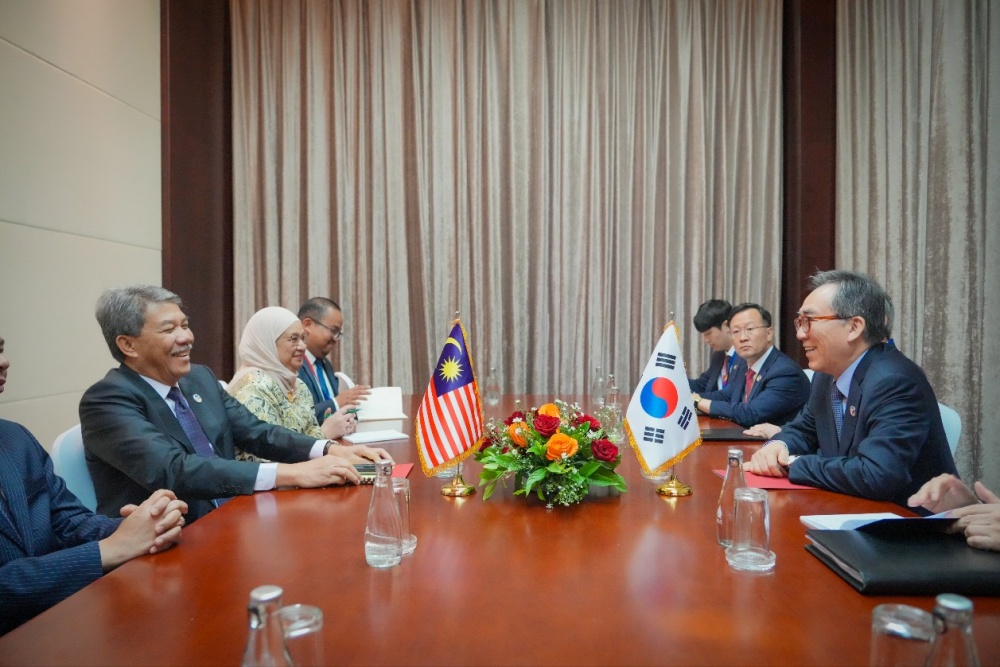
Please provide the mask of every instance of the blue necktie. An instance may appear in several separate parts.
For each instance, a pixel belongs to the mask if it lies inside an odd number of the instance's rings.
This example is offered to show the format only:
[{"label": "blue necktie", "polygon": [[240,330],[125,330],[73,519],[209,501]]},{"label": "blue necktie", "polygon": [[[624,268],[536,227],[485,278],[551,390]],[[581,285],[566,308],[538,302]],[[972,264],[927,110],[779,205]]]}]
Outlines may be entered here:
[{"label": "blue necktie", "polygon": [[[175,414],[181,426],[198,455],[208,458],[217,456],[203,428],[191,410],[185,398],[177,387],[171,387],[166,397],[175,402]],[[217,508],[232,498],[227,497],[212,499],[213,503]]]},{"label": "blue necktie", "polygon": [[840,439],[843,427],[844,416],[843,395],[835,384],[832,388],[831,397],[832,406],[838,442]]},{"label": "blue necktie", "polygon": [[[317,382],[320,388],[322,394],[325,400],[331,400],[331,395],[327,388],[327,383],[324,382],[324,376],[327,372],[326,368],[321,358],[317,358],[315,365],[315,373],[317,377]],[[332,382],[330,384],[332,387]]]},{"label": "blue necktie", "polygon": [[181,426],[198,455],[208,458],[216,456],[210,442],[201,425],[191,410],[183,395],[177,387],[171,387],[166,397],[175,403],[175,414]]}]

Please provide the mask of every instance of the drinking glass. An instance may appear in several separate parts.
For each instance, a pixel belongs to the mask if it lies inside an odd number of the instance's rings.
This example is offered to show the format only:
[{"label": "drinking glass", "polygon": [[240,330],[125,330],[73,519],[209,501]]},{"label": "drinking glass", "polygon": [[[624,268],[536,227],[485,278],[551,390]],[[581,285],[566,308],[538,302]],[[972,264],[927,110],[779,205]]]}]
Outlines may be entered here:
[{"label": "drinking glass", "polygon": [[624,418],[621,393],[617,385],[611,387],[606,395],[605,404],[606,413],[608,417],[608,422],[605,429],[608,435],[609,439],[617,444],[622,440],[624,435],[623,424]]},{"label": "drinking glass", "polygon": [[293,666],[300,667],[318,665],[324,665],[322,633],[323,617],[322,610],[314,606],[297,604],[283,607],[276,612],[281,625],[285,641],[285,648]]},{"label": "drinking glass", "polygon": [[907,605],[899,604],[879,604],[872,610],[872,619],[870,665],[876,667],[923,665],[927,659],[934,633],[933,616],[927,611]]},{"label": "drinking glass", "polygon": [[732,546],[726,549],[726,558],[730,566],[737,570],[759,572],[769,572],[774,568],[776,556],[769,548],[769,513],[767,490],[756,488],[738,488],[735,493],[735,526]]},{"label": "drinking glass", "polygon": [[403,478],[393,477],[392,481],[394,494],[398,504],[401,521],[402,547],[402,555],[406,556],[412,554],[416,548],[417,537],[410,533],[409,518],[410,480]]}]

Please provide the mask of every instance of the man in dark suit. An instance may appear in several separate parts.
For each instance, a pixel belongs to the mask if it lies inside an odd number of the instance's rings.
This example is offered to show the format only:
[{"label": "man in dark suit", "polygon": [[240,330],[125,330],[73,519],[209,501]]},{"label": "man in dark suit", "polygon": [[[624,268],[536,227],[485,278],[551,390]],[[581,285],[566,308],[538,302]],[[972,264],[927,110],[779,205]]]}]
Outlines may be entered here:
[{"label": "man in dark suit", "polygon": [[[172,546],[180,536],[187,506],[168,491],[156,491],[139,506],[127,505],[119,510],[124,519],[113,519],[95,514],[83,506],[53,471],[51,459],[33,436],[22,425],[0,419],[0,635],[16,627],[99,578],[104,573],[133,558],[162,551]],[[4,391],[9,364],[4,354],[4,340],[0,337],[0,394]]]},{"label": "man in dark suit", "polygon": [[877,500],[890,500],[906,507],[907,499],[929,480],[943,473],[956,473],[934,393],[922,370],[893,347],[883,342],[888,338],[886,308],[890,298],[870,276],[852,271],[825,271],[811,277],[812,292],[805,298],[795,322],[798,338],[802,343],[811,368],[816,371],[809,400],[799,416],[780,431],[778,440],[765,444],[751,459],[747,470],[759,474],[789,477],[792,482]]},{"label": "man in dark suit", "polygon": [[306,300],[297,313],[307,337],[306,341],[307,349],[304,362],[297,373],[312,393],[317,420],[321,425],[328,411],[336,411],[342,406],[354,404],[370,394],[370,387],[365,385],[355,385],[351,387],[342,387],[328,357],[343,335],[343,315],[338,303],[323,297],[314,297]]},{"label": "man in dark suit", "polygon": [[805,403],[809,395],[810,383],[802,369],[789,357],[773,346],[773,331],[771,313],[757,304],[745,303],[732,308],[729,318],[730,334],[741,361],[726,389],[693,395],[698,409],[706,414],[731,420],[745,427],[764,422],[783,424],[793,418]]},{"label": "man in dark suit", "polygon": [[[96,315],[112,355],[122,363],[84,393],[80,406],[81,425],[88,463],[95,486],[99,512],[109,514],[122,504],[134,502],[156,487],[172,488],[190,507],[189,522],[200,518],[232,496],[288,486],[312,488],[361,481],[351,462],[391,457],[383,450],[360,446],[342,447],[328,440],[318,440],[259,420],[224,390],[208,368],[190,363],[194,337],[178,296],[160,287],[135,285],[107,290],[99,299]],[[278,463],[234,461],[236,444],[242,449]]]},{"label": "man in dark suit", "polygon": [[728,321],[731,305],[727,300],[713,299],[701,304],[693,319],[695,327],[712,351],[709,367],[697,378],[689,378],[689,385],[692,392],[706,392],[725,389],[732,374],[736,369],[739,359],[733,347],[728,328]]}]

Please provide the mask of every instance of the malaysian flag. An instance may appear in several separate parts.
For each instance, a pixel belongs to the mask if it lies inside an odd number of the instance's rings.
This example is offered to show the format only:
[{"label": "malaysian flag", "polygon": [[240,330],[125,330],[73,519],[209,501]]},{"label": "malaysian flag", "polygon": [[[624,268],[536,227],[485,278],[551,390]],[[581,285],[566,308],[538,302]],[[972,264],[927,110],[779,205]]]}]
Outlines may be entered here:
[{"label": "malaysian flag", "polygon": [[675,322],[670,322],[657,344],[640,380],[626,412],[625,427],[627,436],[644,472],[648,474],[662,473],[682,459],[701,443],[701,435],[681,354],[679,334]]},{"label": "malaysian flag", "polygon": [[474,452],[483,434],[483,421],[480,399],[469,352],[466,333],[459,320],[455,320],[416,415],[415,428],[418,453],[424,473],[430,476],[466,458]]}]

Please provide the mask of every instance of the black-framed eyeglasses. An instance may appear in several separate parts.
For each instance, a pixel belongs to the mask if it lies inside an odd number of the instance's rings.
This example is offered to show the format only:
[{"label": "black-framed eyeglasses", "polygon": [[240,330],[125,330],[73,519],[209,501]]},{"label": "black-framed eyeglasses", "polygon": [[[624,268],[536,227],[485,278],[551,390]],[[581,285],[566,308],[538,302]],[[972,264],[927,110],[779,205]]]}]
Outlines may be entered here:
[{"label": "black-framed eyeglasses", "polygon": [[340,340],[344,335],[342,330],[338,328],[332,328],[317,320],[312,320],[317,324],[326,329],[330,332],[334,340]]},{"label": "black-framed eyeglasses", "polygon": [[812,322],[822,321],[846,320],[850,318],[834,315],[812,316],[800,315],[793,320],[796,330],[800,330],[807,335],[810,331]]}]

